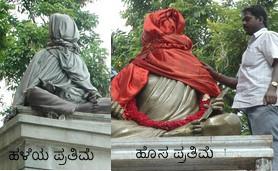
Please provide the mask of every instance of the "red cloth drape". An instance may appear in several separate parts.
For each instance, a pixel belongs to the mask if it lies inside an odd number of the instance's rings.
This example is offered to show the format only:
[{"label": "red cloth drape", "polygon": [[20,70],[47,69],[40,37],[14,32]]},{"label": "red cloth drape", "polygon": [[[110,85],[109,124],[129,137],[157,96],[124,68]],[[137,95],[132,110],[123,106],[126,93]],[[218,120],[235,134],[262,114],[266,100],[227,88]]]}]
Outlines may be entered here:
[{"label": "red cloth drape", "polygon": [[[185,21],[182,15],[177,10],[169,8],[170,9],[165,9],[154,12],[147,15],[144,24],[144,29],[142,37],[142,43],[143,47],[141,51],[131,63],[127,66],[112,80],[111,91],[111,97],[126,109],[129,103],[141,90],[146,84],[148,80],[148,76],[149,72],[182,82],[190,86],[203,94],[208,94],[213,97],[219,95],[220,90],[216,83],[204,66],[192,53],[192,40],[182,33],[185,26]],[[125,114],[128,116],[131,114]]]},{"label": "red cloth drape", "polygon": [[120,105],[125,106],[129,101],[135,97],[146,84],[148,80],[148,77],[149,71],[140,67],[137,66],[131,63],[120,71],[117,76],[114,77],[111,84],[111,96],[113,100],[118,102]]}]

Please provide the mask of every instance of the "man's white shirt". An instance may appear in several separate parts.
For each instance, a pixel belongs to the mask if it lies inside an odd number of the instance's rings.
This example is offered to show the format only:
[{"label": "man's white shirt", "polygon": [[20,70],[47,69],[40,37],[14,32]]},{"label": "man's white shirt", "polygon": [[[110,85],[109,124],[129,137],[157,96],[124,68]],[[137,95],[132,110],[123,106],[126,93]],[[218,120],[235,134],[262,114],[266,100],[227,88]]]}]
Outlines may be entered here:
[{"label": "man's white shirt", "polygon": [[236,94],[234,98],[233,108],[246,108],[254,106],[263,105],[264,103],[263,99],[271,81],[273,68],[272,67],[273,59],[278,57],[278,33],[272,31],[268,31],[267,28],[263,28],[258,31],[252,35],[248,43],[248,46],[244,53],[243,52],[242,61],[237,75],[238,79],[238,82],[236,90]]}]

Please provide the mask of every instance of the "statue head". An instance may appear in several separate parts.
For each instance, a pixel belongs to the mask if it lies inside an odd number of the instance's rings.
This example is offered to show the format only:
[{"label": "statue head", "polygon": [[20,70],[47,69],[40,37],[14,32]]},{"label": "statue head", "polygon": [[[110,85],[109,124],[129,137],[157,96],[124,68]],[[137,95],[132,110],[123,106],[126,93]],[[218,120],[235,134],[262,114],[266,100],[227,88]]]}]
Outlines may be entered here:
[{"label": "statue head", "polygon": [[65,14],[55,13],[51,15],[49,21],[49,35],[52,42],[62,42],[64,41],[72,43],[76,43],[79,39],[80,37],[78,29],[75,22],[74,21],[71,17]]},{"label": "statue head", "polygon": [[189,37],[183,34],[183,32],[185,28],[185,20],[183,16],[180,12],[175,9],[171,8],[166,8],[168,9],[164,9],[152,12],[147,15],[144,22],[144,30],[142,36],[142,45],[145,46],[156,41],[159,42],[171,42],[175,41],[176,43],[180,43],[186,45],[190,50],[192,47],[192,42]]},{"label": "statue head", "polygon": [[181,13],[175,9],[171,8],[167,8],[169,9],[164,9],[156,11],[153,12],[147,15],[144,22],[144,30],[148,30],[148,28],[150,28],[160,33],[169,34],[182,34],[183,31],[185,26],[185,20]]}]

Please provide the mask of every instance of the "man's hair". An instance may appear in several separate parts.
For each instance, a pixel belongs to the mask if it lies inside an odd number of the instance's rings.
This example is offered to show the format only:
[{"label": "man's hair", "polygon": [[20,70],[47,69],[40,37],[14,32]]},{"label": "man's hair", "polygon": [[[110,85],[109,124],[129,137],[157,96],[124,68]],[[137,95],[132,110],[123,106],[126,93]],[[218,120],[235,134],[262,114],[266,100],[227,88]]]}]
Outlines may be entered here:
[{"label": "man's hair", "polygon": [[263,22],[265,27],[267,27],[267,14],[264,8],[260,5],[253,5],[251,6],[246,8],[242,10],[242,13],[250,12],[251,14],[257,18],[262,17],[263,17]]}]

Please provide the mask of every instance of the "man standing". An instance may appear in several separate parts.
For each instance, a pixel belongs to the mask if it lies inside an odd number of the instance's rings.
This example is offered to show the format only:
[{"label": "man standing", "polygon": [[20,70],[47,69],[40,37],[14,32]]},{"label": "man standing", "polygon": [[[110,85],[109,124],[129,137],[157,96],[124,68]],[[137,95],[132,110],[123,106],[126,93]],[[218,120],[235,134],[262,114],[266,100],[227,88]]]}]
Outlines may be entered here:
[{"label": "man standing", "polygon": [[217,73],[210,67],[207,68],[214,78],[221,83],[231,87],[236,88],[236,93],[232,107],[247,113],[249,124],[252,134],[256,135],[269,134],[273,135],[273,147],[274,151],[273,166],[273,170],[278,170],[278,107],[277,98],[278,76],[278,33],[267,30],[267,15],[265,10],[260,6],[257,5],[246,8],[242,11],[243,15],[243,27],[247,34],[251,36],[246,49],[242,56],[242,62],[237,75],[237,78],[233,78]]}]

